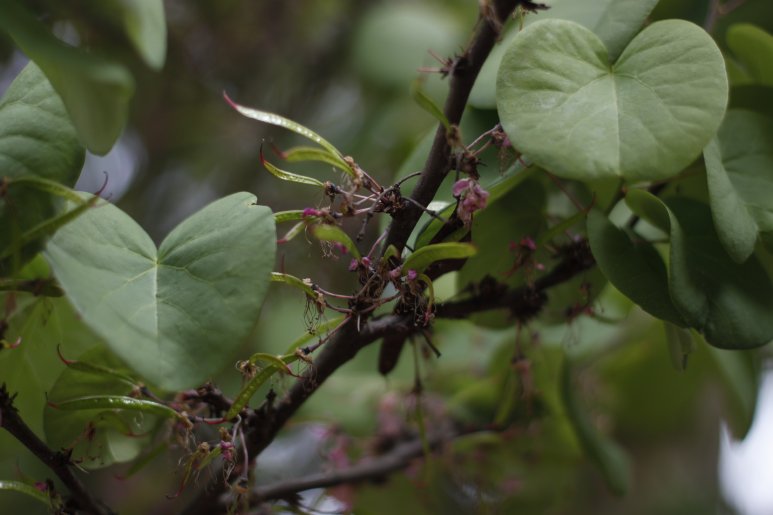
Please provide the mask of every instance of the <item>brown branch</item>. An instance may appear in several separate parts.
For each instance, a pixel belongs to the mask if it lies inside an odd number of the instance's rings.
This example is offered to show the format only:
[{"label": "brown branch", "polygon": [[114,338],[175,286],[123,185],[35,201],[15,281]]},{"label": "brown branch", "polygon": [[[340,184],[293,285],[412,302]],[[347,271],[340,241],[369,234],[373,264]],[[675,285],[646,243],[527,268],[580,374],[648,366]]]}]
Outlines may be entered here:
[{"label": "brown branch", "polygon": [[[312,366],[276,405],[269,399],[248,418],[246,425],[246,438],[249,457],[255,457],[266,448],[289,419],[332,373],[355,356],[360,349],[387,334],[409,333],[417,331],[409,317],[392,315],[367,322],[359,333],[354,319],[342,326],[338,333],[326,344]],[[443,113],[451,124],[459,124],[477,75],[497,40],[502,26],[522,0],[493,0],[493,11],[478,20],[476,31],[466,51],[453,62],[449,93]],[[390,244],[402,249],[423,212],[419,206],[426,206],[434,197],[441,183],[451,168],[451,150],[447,140],[445,128],[439,124],[428,159],[418,182],[411,195],[413,201],[395,215],[382,248],[387,249]],[[184,511],[187,515],[217,513],[221,508],[220,501],[227,487],[221,480],[210,484]]]},{"label": "brown branch", "polygon": [[[451,73],[450,89],[444,108],[444,114],[450,124],[456,125],[460,123],[471,90],[482,66],[497,40],[501,27],[521,1],[515,0],[495,0],[492,14],[496,19],[479,19],[478,26],[471,43],[466,51],[454,61]],[[420,217],[423,211],[415,205],[427,206],[433,199],[443,180],[452,167],[451,158],[451,150],[444,125],[439,123],[431,150],[418,182],[411,195],[415,203],[407,204],[405,208],[394,215],[383,249],[393,245],[398,249],[403,248]]]},{"label": "brown branch", "polygon": [[0,427],[6,430],[28,449],[50,469],[51,469],[70,491],[70,506],[81,512],[99,515],[106,515],[114,513],[110,509],[88,492],[83,485],[74,475],[70,467],[71,464],[69,454],[62,452],[54,452],[30,429],[19,415],[17,410],[13,405],[15,395],[10,395],[4,383],[0,387]]}]

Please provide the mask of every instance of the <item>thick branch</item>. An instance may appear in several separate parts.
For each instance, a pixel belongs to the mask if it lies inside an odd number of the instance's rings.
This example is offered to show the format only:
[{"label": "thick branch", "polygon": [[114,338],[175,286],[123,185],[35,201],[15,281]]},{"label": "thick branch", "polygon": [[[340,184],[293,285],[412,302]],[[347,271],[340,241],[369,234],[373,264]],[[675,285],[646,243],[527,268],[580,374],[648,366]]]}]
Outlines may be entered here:
[{"label": "thick branch", "polygon": [[69,455],[61,452],[54,452],[42,441],[33,432],[22,419],[13,405],[14,396],[10,395],[4,383],[0,388],[0,426],[10,433],[48,467],[52,470],[70,491],[72,504],[81,512],[102,515],[114,513],[100,501],[91,496],[79,480],[75,477],[70,468],[70,462]]},{"label": "thick branch", "polygon": [[[337,334],[326,344],[310,369],[290,390],[276,406],[267,401],[248,421],[246,438],[249,456],[256,456],[271,443],[278,432],[289,419],[332,373],[355,356],[361,348],[383,336],[386,332],[395,333],[403,331],[408,334],[416,330],[408,318],[393,315],[366,323],[362,331],[358,331],[356,322],[352,320],[341,328]],[[496,19],[479,18],[476,32],[468,48],[454,63],[451,75],[449,94],[444,107],[444,113],[450,123],[458,125],[467,103],[469,95],[479,72],[499,36],[499,29],[522,0],[494,0],[491,16]],[[451,167],[451,154],[444,127],[439,125],[432,148],[425,166],[411,197],[416,202],[407,204],[406,208],[395,214],[383,246],[384,250],[391,244],[402,250],[423,211],[414,204],[426,206],[434,197],[441,183]],[[225,487],[221,480],[210,485],[186,510],[187,514],[216,513],[220,507],[219,502]]]},{"label": "thick branch", "polygon": [[[477,30],[470,45],[464,54],[456,60],[453,66],[449,93],[444,108],[444,114],[450,123],[456,125],[460,123],[471,90],[482,66],[498,38],[500,28],[521,1],[515,0],[497,0],[493,2],[496,20],[479,19]],[[431,151],[418,182],[410,197],[419,205],[427,206],[432,200],[451,167],[451,150],[447,140],[445,127],[439,123]],[[413,203],[408,203],[404,209],[395,214],[383,248],[385,249],[392,245],[399,249],[403,248],[420,217],[423,211]]]}]

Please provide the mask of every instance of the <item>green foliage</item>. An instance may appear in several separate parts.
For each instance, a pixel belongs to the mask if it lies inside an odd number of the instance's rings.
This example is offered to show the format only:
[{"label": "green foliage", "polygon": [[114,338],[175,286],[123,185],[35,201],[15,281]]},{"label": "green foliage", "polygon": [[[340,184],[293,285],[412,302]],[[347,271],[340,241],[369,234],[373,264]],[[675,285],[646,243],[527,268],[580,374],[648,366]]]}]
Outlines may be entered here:
[{"label": "green foliage", "polygon": [[0,273],[5,274],[16,271],[40,250],[43,236],[22,243],[23,236],[46,221],[56,216],[61,209],[61,201],[49,193],[15,181],[27,177],[35,177],[70,186],[75,183],[84,160],[84,151],[79,145],[75,131],[62,103],[38,67],[31,62],[18,76],[5,93],[0,103],[0,168],[7,184],[7,190],[0,200],[0,250]]},{"label": "green foliage", "polygon": [[[46,255],[58,280],[86,323],[104,338],[112,350],[142,376],[162,388],[174,390],[195,386],[222,368],[253,328],[270,281],[270,272],[274,263],[274,221],[269,209],[255,205],[255,197],[247,193],[237,193],[215,202],[182,223],[170,233],[158,249],[146,233],[128,216],[112,205],[103,203],[59,231],[47,247]],[[92,242],[87,248],[82,246],[83,240]]]},{"label": "green foliage", "polygon": [[[712,422],[697,432],[714,443],[720,415],[739,438],[747,434],[754,418],[761,367],[773,337],[773,117],[773,40],[765,21],[717,10],[704,20],[692,12],[699,3],[649,0],[546,0],[551,10],[518,14],[502,26],[488,2],[479,2],[478,35],[492,29],[500,42],[485,59],[474,35],[469,48],[459,22],[473,14],[471,8],[394,2],[352,13],[356,27],[346,53],[325,30],[314,33],[349,70],[315,56],[299,60],[320,82],[260,69],[278,84],[266,103],[289,99],[293,109],[264,111],[225,100],[229,127],[221,140],[197,140],[203,153],[240,146],[238,114],[312,143],[286,147],[247,134],[251,178],[259,161],[260,201],[281,207],[274,213],[248,192],[225,194],[177,225],[157,247],[152,237],[164,223],[158,212],[146,213],[139,224],[122,207],[73,189],[87,149],[104,155],[126,127],[135,83],[140,96],[133,124],[158,116],[162,129],[186,126],[187,119],[165,124],[163,91],[149,86],[148,69],[164,74],[168,38],[179,37],[180,27],[167,31],[163,2],[86,1],[80,8],[9,0],[0,4],[0,28],[31,60],[0,99],[0,375],[25,423],[72,464],[89,470],[125,463],[131,476],[161,452],[174,457],[158,468],[165,477],[176,460],[180,487],[230,499],[230,509],[255,502],[253,472],[241,464],[255,460],[271,471],[270,445],[288,422],[311,421],[306,435],[273,442],[321,466],[320,455],[344,471],[388,463],[379,479],[423,456],[423,466],[388,484],[327,489],[358,513],[472,513],[579,513],[609,493],[625,496],[609,506],[631,513],[660,512],[649,485],[664,467],[653,446],[692,446],[703,457],[702,441],[674,444],[673,435],[692,435],[698,422]],[[23,480],[0,480],[0,491],[25,493],[57,510],[67,489],[45,493]],[[16,457],[29,442],[1,431],[0,459]],[[386,381],[376,373],[388,351],[410,347]],[[277,9],[277,34],[301,14]],[[216,76],[247,98],[256,96],[241,80]],[[229,42],[233,50],[257,36],[252,26]],[[470,72],[483,63],[462,119]],[[186,39],[185,51],[194,63],[207,53]],[[451,76],[452,97],[444,104],[439,76]],[[317,29],[316,15],[339,4],[323,1],[308,9]],[[207,489],[194,480],[206,469],[218,469]],[[302,477],[311,472],[292,459],[286,475]],[[414,125],[415,120],[438,122],[437,137]],[[411,442],[420,444],[410,457],[389,454]],[[707,409],[706,392],[720,392],[723,404]],[[375,93],[404,97],[404,104],[369,97]],[[290,302],[271,282],[292,286]],[[358,88],[350,72],[378,88]],[[313,120],[309,128],[278,112]],[[399,182],[378,166],[392,162]],[[276,166],[264,147],[294,170]],[[659,19],[668,11],[691,20]],[[142,135],[147,150],[159,134]],[[213,17],[225,6],[202,8]],[[217,170],[238,169],[226,160]],[[288,224],[277,239],[276,224]]]},{"label": "green foliage", "polygon": [[727,103],[728,88],[722,56],[713,40],[699,27],[680,20],[661,21],[648,26],[631,41],[617,60],[612,60],[602,41],[591,31],[577,24],[561,20],[546,20],[534,24],[520,32],[503,57],[497,80],[497,108],[504,128],[514,146],[541,166],[562,177],[584,180],[618,176],[633,181],[664,179],[676,175],[698,155],[719,127]]}]

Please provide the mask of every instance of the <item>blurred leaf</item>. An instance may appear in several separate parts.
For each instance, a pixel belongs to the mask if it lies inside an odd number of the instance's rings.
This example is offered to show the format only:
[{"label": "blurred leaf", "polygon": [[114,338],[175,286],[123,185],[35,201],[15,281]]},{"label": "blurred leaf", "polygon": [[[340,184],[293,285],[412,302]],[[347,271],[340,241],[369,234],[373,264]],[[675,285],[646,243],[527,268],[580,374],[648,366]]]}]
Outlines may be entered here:
[{"label": "blurred leaf", "polygon": [[[416,3],[396,2],[382,4],[378,8],[370,9],[366,17],[358,24],[353,45],[354,53],[353,57],[355,66],[367,78],[379,84],[405,91],[409,85],[419,74],[418,68],[425,64],[438,67],[442,64],[430,59],[428,52],[431,51],[444,58],[458,50],[458,45],[463,44],[465,35],[458,22],[445,11]],[[430,82],[427,87],[431,94],[437,89]]]},{"label": "blurred leaf", "polygon": [[[625,47],[639,30],[658,0],[545,0],[541,2],[551,7],[548,11],[539,11],[536,15],[527,15],[524,22],[524,27],[542,19],[561,19],[576,22],[594,32],[605,45],[612,60],[616,59]],[[519,31],[515,27],[505,36],[497,47],[493,50],[484,64],[470,96],[471,105],[482,108],[496,108],[495,88],[497,72],[506,48]]]},{"label": "blurred leaf", "polygon": [[593,209],[588,215],[588,237],[593,254],[599,267],[612,284],[648,312],[654,316],[680,326],[685,324],[672,302],[669,292],[667,271],[662,259],[651,243],[641,240],[634,242],[625,231],[614,226],[605,215]]},{"label": "blurred leaf", "polygon": [[695,345],[692,335],[689,330],[664,320],[663,325],[670,356],[675,370],[682,371],[687,369],[689,357],[695,349]]},{"label": "blurred leaf", "polygon": [[761,364],[759,355],[752,351],[729,351],[708,347],[713,364],[722,381],[728,409],[727,422],[735,438],[744,439],[752,425],[757,405],[760,383]]},{"label": "blurred leaf", "polygon": [[735,262],[742,263],[753,253],[758,234],[773,235],[773,199],[769,193],[773,187],[773,177],[770,172],[773,168],[773,120],[749,111],[729,110],[716,138],[704,151],[712,216],[722,245]]},{"label": "blurred leaf", "polygon": [[749,23],[737,23],[729,27],[726,34],[727,44],[740,63],[741,68],[746,72],[753,83],[769,86],[773,86],[773,36],[761,28]]},{"label": "blurred leaf", "polygon": [[97,10],[112,19],[117,25],[121,26],[139,54],[148,66],[159,71],[164,65],[166,54],[166,39],[167,35],[163,1],[157,0],[128,1],[124,0],[91,0],[87,3],[89,9]]},{"label": "blurred leaf", "polygon": [[[78,142],[77,136],[59,97],[41,71],[34,63],[29,63],[11,84],[0,102],[0,175],[12,180],[35,177],[70,186],[77,180],[84,158],[84,151]],[[20,267],[40,249],[42,237],[20,248],[16,244],[24,233],[55,216],[60,202],[49,193],[21,183],[11,184],[0,202],[0,250],[19,254],[20,261],[14,265],[15,258],[0,260],[0,275],[4,275],[16,267]]]},{"label": "blurred leaf", "polygon": [[[148,444],[150,439],[148,433],[158,422],[157,416],[177,416],[176,412],[162,405],[126,396],[133,392],[133,387],[115,376],[129,374],[125,366],[100,346],[80,357],[83,362],[114,370],[117,375],[97,374],[69,367],[60,374],[48,395],[48,402],[44,414],[46,440],[53,449],[72,449],[74,461],[84,468],[99,468],[113,464],[133,460]],[[99,396],[94,397],[94,392],[100,392]]]},{"label": "blurred leaf", "polygon": [[576,389],[572,383],[572,370],[567,358],[564,364],[562,376],[561,390],[568,417],[571,421],[580,442],[587,455],[600,470],[611,490],[618,495],[623,495],[629,490],[632,479],[632,475],[630,459],[625,450],[612,440],[601,433],[594,425],[591,419],[580,405],[577,396]]},{"label": "blurred leaf", "polygon": [[197,385],[229,363],[233,351],[240,346],[253,327],[269,283],[274,260],[275,232],[273,217],[269,209],[255,204],[255,197],[247,193],[236,193],[212,203],[183,222],[168,235],[158,250],[144,231],[117,207],[103,203],[57,233],[48,246],[46,254],[58,280],[86,323],[106,339],[111,349],[138,373],[165,389],[176,390]]},{"label": "blurred leaf", "polygon": [[[0,299],[6,306],[14,300],[16,307],[8,319],[8,328],[5,335],[7,341],[15,341],[20,338],[20,344],[17,348],[0,351],[0,382],[6,383],[10,392],[17,394],[14,404],[29,427],[39,435],[43,431],[43,409],[46,397],[58,375],[65,367],[57,355],[57,345],[69,357],[74,358],[101,340],[88,328],[73,310],[65,298],[36,297],[26,293],[4,293]],[[19,444],[3,430],[0,434],[0,460],[7,458],[17,452]],[[48,277],[44,272],[36,277]],[[39,259],[45,269],[45,261]]]},{"label": "blurred leaf", "polygon": [[15,42],[43,71],[61,98],[82,142],[90,151],[101,155],[107,153],[121,134],[128,116],[128,102],[134,91],[134,81],[128,70],[122,65],[91,53],[69,46],[56,38],[17,0],[0,1],[0,27],[8,33]]},{"label": "blurred leaf", "polygon": [[528,27],[519,34],[505,53],[497,80],[497,105],[502,124],[513,145],[540,166],[562,177],[583,180],[618,176],[632,181],[662,179],[675,175],[696,158],[717,130],[727,105],[728,88],[723,58],[711,37],[695,25],[679,20],[662,21],[650,25],[635,37],[612,66],[603,44],[595,34],[580,25],[565,20],[544,20]]}]

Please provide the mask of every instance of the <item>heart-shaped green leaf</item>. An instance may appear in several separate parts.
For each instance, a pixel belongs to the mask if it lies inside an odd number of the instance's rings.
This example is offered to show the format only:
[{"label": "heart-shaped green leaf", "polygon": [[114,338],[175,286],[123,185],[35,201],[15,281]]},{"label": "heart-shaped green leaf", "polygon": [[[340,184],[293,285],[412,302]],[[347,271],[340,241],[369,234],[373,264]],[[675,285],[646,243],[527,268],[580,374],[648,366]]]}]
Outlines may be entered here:
[{"label": "heart-shaped green leaf", "polygon": [[753,253],[758,234],[767,239],[773,238],[773,198],[770,194],[773,184],[773,120],[751,111],[730,110],[724,120],[716,139],[707,146],[704,153],[712,214],[719,238],[729,255],[737,262],[743,262]]},{"label": "heart-shaped green leaf", "polygon": [[275,230],[273,216],[268,208],[255,205],[254,195],[242,192],[218,200],[187,219],[171,232],[157,250],[150,238],[131,218],[114,206],[102,203],[59,231],[49,243],[46,254],[58,280],[86,323],[107,340],[111,349],[137,372],[163,388],[174,390],[195,386],[226,365],[253,327],[268,287],[275,254]]},{"label": "heart-shaped green leaf", "polygon": [[675,175],[697,157],[717,130],[727,105],[728,88],[723,57],[710,36],[697,26],[681,20],[670,20],[653,23],[634,38],[614,63],[610,63],[607,49],[596,35],[583,26],[565,20],[544,20],[527,27],[516,37],[504,56],[497,80],[497,106],[502,124],[513,145],[540,166],[563,177],[585,180],[619,176],[633,181],[661,179]]},{"label": "heart-shaped green leaf", "polygon": [[[60,99],[37,65],[30,63],[23,69],[10,86],[0,102],[0,177],[7,177],[12,180],[27,176],[35,176],[71,186],[76,182],[84,159],[84,152]],[[40,240],[32,241],[25,247],[13,250],[14,242],[19,240],[23,234],[56,215],[58,201],[50,194],[21,184],[16,185],[11,184],[0,204],[0,253],[8,249],[22,258],[32,257],[39,249]],[[0,263],[0,276],[7,270],[9,260]],[[23,260],[17,265],[23,265]]]},{"label": "heart-shaped green leaf", "polygon": [[[550,6],[549,10],[539,12],[537,16],[528,15],[524,21],[524,27],[542,19],[563,19],[578,23],[593,31],[602,41],[608,49],[611,57],[616,58],[641,27],[658,0],[547,0],[540,2]],[[480,72],[470,96],[470,103],[476,107],[485,108],[496,108],[495,92],[496,76],[506,48],[519,31],[515,29],[510,31],[490,54]]]},{"label": "heart-shaped green leaf", "polygon": [[612,224],[608,218],[598,211],[594,210],[589,213],[587,225],[589,242],[596,261],[604,274],[614,286],[652,315],[680,326],[686,325],[672,303],[668,289],[668,279],[665,264],[653,246],[645,241],[634,243],[625,231]]}]

